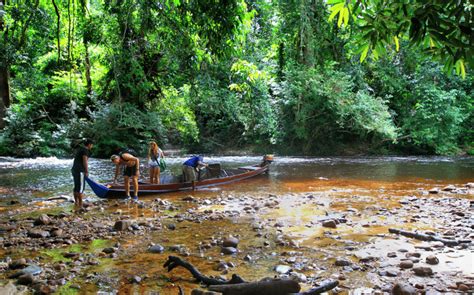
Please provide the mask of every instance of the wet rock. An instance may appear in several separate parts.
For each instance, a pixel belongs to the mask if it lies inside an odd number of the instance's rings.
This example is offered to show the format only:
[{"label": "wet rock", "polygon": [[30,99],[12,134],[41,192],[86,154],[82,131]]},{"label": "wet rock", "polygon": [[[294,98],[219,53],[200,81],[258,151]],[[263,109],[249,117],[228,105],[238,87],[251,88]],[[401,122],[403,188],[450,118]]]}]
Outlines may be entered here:
[{"label": "wet rock", "polygon": [[216,271],[220,271],[227,270],[229,267],[226,262],[222,261],[220,262],[219,262],[217,266],[215,268]]},{"label": "wet rock", "polygon": [[383,270],[379,271],[379,275],[382,276],[393,277],[397,277],[398,275],[398,271],[394,269],[385,269],[387,270]]},{"label": "wet rock", "polygon": [[45,238],[50,237],[50,233],[48,231],[38,230],[31,230],[28,232],[28,236],[32,238]]},{"label": "wet rock", "polygon": [[417,267],[413,268],[414,273],[418,276],[431,276],[433,273],[432,269],[429,267]]},{"label": "wet rock", "polygon": [[442,187],[442,191],[451,191],[456,190],[456,187],[453,185],[449,185],[447,186],[443,188]]},{"label": "wet rock", "polygon": [[458,290],[464,292],[470,291],[471,289],[470,287],[466,285],[461,283],[462,284],[458,284],[457,287]]},{"label": "wet rock", "polygon": [[61,229],[56,229],[52,231],[51,230],[50,235],[53,237],[61,237],[63,233],[63,230]]},{"label": "wet rock", "polygon": [[21,258],[10,262],[9,267],[11,269],[18,269],[23,268],[27,266],[27,263],[25,258]]},{"label": "wet rock", "polygon": [[376,258],[378,257],[368,256],[366,257],[360,258],[359,261],[361,263],[366,263],[373,262],[379,259]]},{"label": "wet rock", "polygon": [[439,188],[433,188],[428,191],[430,194],[437,194],[441,191],[440,190]]},{"label": "wet rock", "polygon": [[405,257],[409,258],[412,257],[420,258],[421,257],[421,253],[415,252],[409,252],[405,254]]},{"label": "wet rock", "polygon": [[109,248],[105,248],[101,251],[107,254],[115,253],[116,251],[116,249],[111,247],[107,247]]},{"label": "wet rock", "polygon": [[237,248],[239,241],[240,240],[234,237],[230,237],[226,238],[223,242],[223,247],[232,247]]},{"label": "wet rock", "polygon": [[221,249],[221,253],[225,254],[226,255],[231,255],[237,253],[237,249],[233,247],[222,247]]},{"label": "wet rock", "polygon": [[250,255],[246,255],[243,259],[245,260],[243,261],[249,261],[249,262],[253,260],[251,256]]},{"label": "wet rock", "polygon": [[47,225],[51,223],[51,219],[45,214],[43,214],[35,220],[34,225]]},{"label": "wet rock", "polygon": [[118,220],[120,221],[116,221],[114,225],[114,230],[117,231],[124,231],[128,229],[131,225],[131,221],[129,220]]},{"label": "wet rock", "polygon": [[0,294],[9,294],[7,295],[13,294],[17,295],[28,294],[24,287],[22,286],[16,286],[12,283],[14,282],[8,282],[8,284],[1,286],[0,287]]},{"label": "wet rock", "polygon": [[290,272],[291,271],[291,267],[286,265],[277,265],[274,269],[277,273],[284,274],[286,274]]},{"label": "wet rock", "polygon": [[396,252],[389,252],[388,254],[387,252],[387,257],[393,258],[398,256],[397,255]]},{"label": "wet rock", "polygon": [[338,266],[350,266],[352,264],[349,260],[343,259],[339,259],[341,258],[337,259],[336,258],[335,265]]},{"label": "wet rock", "polygon": [[174,224],[169,224],[165,226],[170,230],[176,230],[176,225]]},{"label": "wet rock", "polygon": [[189,195],[181,199],[184,201],[192,202],[195,201],[195,198],[192,196]]},{"label": "wet rock", "polygon": [[331,219],[332,220],[327,220],[322,222],[322,226],[324,227],[331,228],[336,228],[337,226],[337,225],[336,221]]},{"label": "wet rock", "polygon": [[25,273],[18,277],[17,282],[18,284],[23,285],[30,285],[34,282],[34,278],[32,274],[29,273]]},{"label": "wet rock", "polygon": [[151,246],[148,250],[148,252],[153,253],[163,253],[165,249],[162,245],[158,244]]},{"label": "wet rock", "polygon": [[66,252],[68,253],[64,253],[63,256],[66,258],[77,259],[80,255],[80,253],[74,252]]},{"label": "wet rock", "polygon": [[437,265],[439,263],[439,259],[435,256],[433,255],[431,255],[426,257],[426,263],[432,265]]},{"label": "wet rock", "polygon": [[44,295],[51,294],[55,292],[56,291],[54,287],[46,285],[45,283],[38,282],[33,285],[33,289],[35,292],[35,294]]},{"label": "wet rock", "polygon": [[307,279],[306,275],[305,275],[301,273],[295,272],[291,272],[290,274],[290,278],[295,281],[301,283],[306,283],[308,279]]},{"label": "wet rock", "polygon": [[403,269],[408,269],[413,267],[413,262],[410,260],[404,260],[400,262],[399,267]]},{"label": "wet rock", "polygon": [[133,276],[130,278],[130,282],[134,284],[139,284],[142,280],[142,278],[138,276]]},{"label": "wet rock", "polygon": [[407,284],[401,283],[396,283],[393,287],[391,291],[391,294],[394,295],[414,295],[418,293],[418,291],[412,286]]}]

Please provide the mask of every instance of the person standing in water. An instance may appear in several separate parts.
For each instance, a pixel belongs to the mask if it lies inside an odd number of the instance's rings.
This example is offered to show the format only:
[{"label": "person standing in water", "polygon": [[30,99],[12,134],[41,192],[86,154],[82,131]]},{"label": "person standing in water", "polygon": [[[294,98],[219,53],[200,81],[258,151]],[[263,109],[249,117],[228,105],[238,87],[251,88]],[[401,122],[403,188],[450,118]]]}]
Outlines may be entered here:
[{"label": "person standing in water", "polygon": [[132,178],[134,188],[134,192],[133,201],[138,201],[138,192],[139,188],[138,184],[139,170],[139,159],[128,151],[124,151],[116,155],[111,155],[111,161],[116,165],[114,179],[114,183],[118,182],[117,181],[120,169],[120,166],[124,166],[123,173],[124,179],[124,183],[126,194],[127,199],[130,199],[130,178]]},{"label": "person standing in water", "polygon": [[157,143],[153,141],[150,145],[148,152],[148,161],[150,172],[150,183],[153,184],[160,184],[160,161],[163,157],[164,159],[164,154],[162,150],[159,148]]},{"label": "person standing in water", "polygon": [[88,160],[91,154],[91,150],[93,146],[93,142],[89,139],[83,141],[83,145],[78,148],[75,153],[73,164],[71,171],[73,177],[74,183],[73,193],[74,197],[75,207],[76,210],[81,210],[83,205],[83,194],[85,186],[85,177],[88,177]]}]

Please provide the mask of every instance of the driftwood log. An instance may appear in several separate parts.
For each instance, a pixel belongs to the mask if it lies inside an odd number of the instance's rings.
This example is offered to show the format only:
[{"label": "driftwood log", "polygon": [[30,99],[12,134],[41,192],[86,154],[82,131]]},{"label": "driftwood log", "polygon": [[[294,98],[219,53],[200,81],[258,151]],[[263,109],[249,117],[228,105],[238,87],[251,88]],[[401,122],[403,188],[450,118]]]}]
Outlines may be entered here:
[{"label": "driftwood log", "polygon": [[208,286],[209,290],[222,293],[225,295],[305,295],[316,295],[330,290],[339,285],[338,281],[329,281],[319,286],[304,292],[299,293],[300,289],[300,285],[295,281],[287,279],[266,279],[256,282],[245,282],[240,276],[233,274],[231,280],[225,280],[208,277],[199,272],[193,265],[178,257],[174,256],[169,256],[163,267],[168,267],[168,272],[179,266],[180,266],[188,270],[198,282],[201,282]]},{"label": "driftwood log", "polygon": [[460,242],[456,240],[446,239],[437,236],[407,231],[397,229],[389,228],[389,232],[391,233],[398,234],[419,240],[426,241],[438,241],[448,246],[454,246],[459,245]]}]

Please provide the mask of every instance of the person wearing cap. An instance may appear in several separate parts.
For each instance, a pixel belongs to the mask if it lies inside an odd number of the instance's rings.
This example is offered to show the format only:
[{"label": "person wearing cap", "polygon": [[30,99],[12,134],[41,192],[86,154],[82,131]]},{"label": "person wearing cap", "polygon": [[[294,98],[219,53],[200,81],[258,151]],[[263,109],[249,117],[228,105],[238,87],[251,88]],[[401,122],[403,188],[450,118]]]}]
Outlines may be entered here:
[{"label": "person wearing cap", "polygon": [[197,179],[197,173],[201,167],[208,167],[208,164],[207,164],[203,162],[203,157],[199,155],[200,156],[194,156],[190,158],[184,162],[182,167],[184,179],[182,180],[185,182],[189,182],[196,181]]},{"label": "person wearing cap", "polygon": [[73,178],[74,182],[73,195],[74,195],[75,209],[79,211],[82,210],[83,202],[83,196],[85,185],[85,177],[88,177],[88,160],[91,154],[91,150],[93,146],[93,142],[89,139],[85,139],[83,143],[75,152],[73,164],[71,171]]},{"label": "person wearing cap", "polygon": [[138,201],[138,194],[139,186],[138,188],[139,167],[139,161],[138,157],[134,156],[129,152],[126,151],[119,153],[119,155],[111,155],[111,161],[116,165],[114,178],[114,182],[116,184],[120,169],[120,166],[124,166],[123,173],[124,179],[124,183],[126,194],[127,199],[130,199],[130,178],[132,178],[134,188],[134,192],[133,201]]}]

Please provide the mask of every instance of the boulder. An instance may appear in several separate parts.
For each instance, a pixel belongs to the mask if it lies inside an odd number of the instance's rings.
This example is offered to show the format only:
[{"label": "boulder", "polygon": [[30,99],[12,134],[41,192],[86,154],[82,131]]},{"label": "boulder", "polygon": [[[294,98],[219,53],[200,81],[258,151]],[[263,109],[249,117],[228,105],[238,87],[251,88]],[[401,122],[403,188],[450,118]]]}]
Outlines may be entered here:
[{"label": "boulder", "polygon": [[158,244],[154,245],[148,248],[148,252],[153,253],[163,253],[165,249],[164,248],[162,245]]},{"label": "boulder", "polygon": [[337,224],[335,220],[331,219],[332,220],[326,220],[322,222],[322,226],[324,227],[331,228],[336,228],[337,226]]},{"label": "boulder", "polygon": [[128,229],[131,225],[131,221],[129,220],[118,220],[120,221],[116,221],[114,225],[114,230],[119,231],[124,231]]}]

